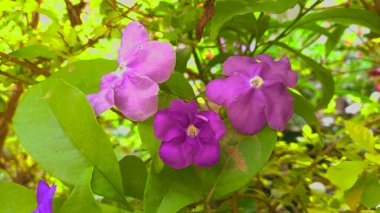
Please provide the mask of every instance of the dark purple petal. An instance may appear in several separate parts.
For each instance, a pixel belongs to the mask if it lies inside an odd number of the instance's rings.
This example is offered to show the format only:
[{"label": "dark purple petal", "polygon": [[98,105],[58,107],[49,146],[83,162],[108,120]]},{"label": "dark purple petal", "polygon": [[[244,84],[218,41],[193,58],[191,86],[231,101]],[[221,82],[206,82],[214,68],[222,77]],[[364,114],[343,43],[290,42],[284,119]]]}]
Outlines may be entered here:
[{"label": "dark purple petal", "polygon": [[216,79],[208,83],[206,87],[206,96],[212,101],[218,104],[226,107],[227,106],[236,99],[242,94],[252,89],[252,87],[249,81],[250,79],[245,76],[238,74],[239,75],[235,75],[222,79]]},{"label": "dark purple petal", "polygon": [[121,64],[125,63],[129,60],[134,48],[144,43],[149,41],[149,39],[148,34],[143,25],[136,21],[133,21],[127,25],[123,33],[121,44],[119,49],[118,58],[118,63]]},{"label": "dark purple petal", "polygon": [[103,112],[111,108],[114,104],[114,92],[112,88],[102,89],[99,93],[94,94],[90,94],[86,96],[94,110],[95,114],[98,115]]},{"label": "dark purple petal", "polygon": [[146,119],[153,115],[157,110],[158,99],[157,95],[159,88],[157,84],[147,77],[143,76],[140,76],[135,73],[129,72],[123,73],[122,82],[115,89],[115,104],[118,109],[122,112],[125,117],[134,121],[141,121]]},{"label": "dark purple petal", "polygon": [[152,41],[143,44],[135,48],[131,57],[126,65],[130,68],[142,75],[149,77],[152,80],[157,83],[160,83],[166,81],[172,73],[174,69],[175,63],[175,52],[172,46],[166,42]]},{"label": "dark purple petal", "polygon": [[170,104],[169,109],[174,112],[179,112],[187,114],[194,114],[198,112],[198,105],[196,101],[194,100],[192,100],[188,102],[186,102],[181,99],[175,99],[177,100],[172,100]]},{"label": "dark purple petal", "polygon": [[207,124],[210,127],[214,134],[214,139],[217,141],[219,141],[224,135],[226,131],[226,127],[225,127],[224,123],[218,114],[212,111],[203,111],[199,112],[199,115],[203,116],[208,119]]},{"label": "dark purple petal", "polygon": [[229,76],[235,75],[233,74],[238,73],[247,73],[252,71],[256,68],[254,68],[254,64],[256,64],[256,62],[253,58],[246,56],[230,56],[223,64],[222,72],[226,75]]},{"label": "dark purple petal", "polygon": [[181,138],[175,138],[174,140],[170,141],[163,141],[161,145],[159,150],[159,154],[160,158],[164,161],[164,163],[176,169],[182,169],[188,166],[193,163],[193,158],[192,156],[197,145],[196,144],[195,140],[188,137],[183,137]]},{"label": "dark purple petal", "polygon": [[53,184],[51,187],[43,181],[40,180],[38,184],[37,193],[37,200],[38,204],[37,209],[32,212],[33,213],[52,213],[52,202],[56,189],[56,185]]},{"label": "dark purple petal", "polygon": [[240,132],[244,134],[255,134],[261,130],[265,125],[267,121],[265,115],[265,105],[266,103],[265,98],[261,90],[257,89],[258,90],[252,90],[242,95],[235,101],[228,106],[227,109],[228,116],[232,125]]},{"label": "dark purple petal", "polygon": [[264,85],[266,86],[270,86],[277,83],[283,83],[285,86],[294,88],[296,85],[298,77],[298,73],[292,70],[291,71],[291,66],[288,58],[286,57],[278,61],[274,61],[269,55],[259,55],[255,57],[257,58],[256,59],[260,60],[260,63],[265,63],[271,68],[263,70],[260,73],[260,78],[261,76],[264,80]]},{"label": "dark purple petal", "polygon": [[265,113],[270,127],[277,130],[283,131],[287,123],[291,118],[293,114],[293,99],[292,95],[288,92],[287,88],[282,84],[274,84],[273,86],[265,88],[264,93],[266,100],[266,106]]},{"label": "dark purple petal", "polygon": [[188,118],[185,118],[185,115],[173,112],[168,109],[163,109],[156,113],[154,120],[154,132],[157,138],[161,140],[162,141],[170,141],[175,138],[180,137],[185,137],[186,135],[186,126],[181,125],[176,121],[180,121]]},{"label": "dark purple petal", "polygon": [[219,162],[220,158],[220,147],[218,143],[209,143],[207,144],[199,143],[197,151],[198,152],[194,154],[194,164],[200,167],[209,167],[213,166]]}]

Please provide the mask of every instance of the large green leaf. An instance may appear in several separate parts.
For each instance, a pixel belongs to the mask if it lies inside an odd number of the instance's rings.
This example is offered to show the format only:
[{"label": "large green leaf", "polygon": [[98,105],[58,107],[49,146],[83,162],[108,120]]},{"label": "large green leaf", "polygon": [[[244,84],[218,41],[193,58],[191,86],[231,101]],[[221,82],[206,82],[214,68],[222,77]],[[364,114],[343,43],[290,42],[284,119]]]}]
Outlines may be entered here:
[{"label": "large green leaf", "polygon": [[372,30],[377,33],[380,33],[380,17],[376,13],[370,12],[367,10],[347,8],[337,8],[325,10],[321,12],[315,13],[310,14],[301,19],[294,27],[296,27],[309,24],[313,22],[320,21],[329,21],[345,25],[357,24],[368,28]]},{"label": "large green leaf", "polygon": [[36,198],[35,193],[31,191],[20,185],[16,184],[12,182],[0,182],[0,213],[5,213],[30,212],[36,208],[37,206]]},{"label": "large green leaf", "polygon": [[346,190],[352,187],[356,182],[360,174],[362,173],[365,168],[367,164],[365,162],[357,161],[343,161],[337,165],[330,167],[327,172],[327,176],[330,181],[334,184],[341,188],[342,190]]},{"label": "large green leaf", "polygon": [[28,59],[32,59],[40,57],[44,58],[51,59],[55,57],[54,52],[53,52],[47,47],[41,44],[34,44],[36,45],[32,45],[21,48],[9,54],[12,56],[17,58]]},{"label": "large green leaf", "polygon": [[91,188],[91,180],[93,172],[93,168],[87,168],[79,179],[75,187],[68,198],[67,199],[63,204],[59,210],[58,212],[61,213],[80,213],[85,212],[98,213],[102,212],[101,209],[95,201]]},{"label": "large green leaf", "polygon": [[368,179],[365,187],[362,194],[361,199],[361,203],[365,206],[369,208],[372,208],[377,206],[380,202],[380,185],[379,180],[376,173],[371,175],[366,179]]},{"label": "large green leaf", "polygon": [[125,156],[119,163],[120,166],[124,189],[126,195],[134,197],[142,200],[145,189],[146,182],[147,178],[147,170],[144,162],[139,158],[135,156],[129,155],[130,156]]},{"label": "large green leaf", "polygon": [[193,90],[189,82],[184,76],[182,73],[177,72],[173,72],[173,73],[168,80],[164,83],[160,85],[161,90],[170,94],[172,94],[178,97],[183,99],[190,100],[195,98],[195,95]]},{"label": "large green leaf", "polygon": [[214,16],[211,22],[211,30],[210,35],[212,39],[215,39],[219,32],[219,31],[223,25],[237,15],[243,15],[252,12],[262,12],[277,13],[281,13],[292,7],[294,7],[299,0],[286,0],[288,1],[280,0],[216,0],[215,5],[215,9]]},{"label": "large green leaf", "polygon": [[346,130],[348,134],[356,144],[357,144],[363,148],[367,149],[369,151],[373,151],[375,142],[374,138],[372,134],[368,128],[360,124],[350,121],[346,121],[344,122]]},{"label": "large green leaf", "polygon": [[322,86],[322,93],[318,106],[318,108],[323,108],[327,106],[332,98],[334,94],[335,88],[335,83],[333,78],[330,72],[320,64],[309,57],[296,50],[286,44],[279,42],[274,43],[278,46],[282,47],[293,53],[300,58],[312,68],[314,72],[315,76],[320,82]]},{"label": "large green leaf", "polygon": [[119,166],[111,144],[107,136],[103,130],[98,124],[93,111],[84,94],[79,90],[61,80],[55,79],[50,79],[29,89],[26,93],[17,110],[14,121],[14,126],[16,133],[22,144],[38,163],[54,176],[71,185],[75,185],[77,181],[85,170],[94,166],[94,177],[92,181],[93,190],[101,195],[119,200],[123,200],[123,191]]},{"label": "large green leaf", "polygon": [[116,61],[103,59],[94,59],[92,60],[84,60],[75,62],[68,65],[52,75],[51,78],[61,78],[65,81],[78,88],[83,92],[87,94],[94,93],[98,92],[100,87],[100,82],[103,75],[112,71],[116,70],[118,65]]}]

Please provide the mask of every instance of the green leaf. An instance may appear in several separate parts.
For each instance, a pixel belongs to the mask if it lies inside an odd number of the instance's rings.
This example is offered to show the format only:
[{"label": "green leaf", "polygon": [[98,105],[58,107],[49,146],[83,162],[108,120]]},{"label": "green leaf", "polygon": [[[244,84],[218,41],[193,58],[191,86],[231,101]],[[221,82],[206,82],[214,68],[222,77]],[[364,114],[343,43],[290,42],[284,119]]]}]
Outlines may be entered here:
[{"label": "green leaf", "polygon": [[276,45],[284,48],[293,53],[299,57],[312,68],[314,72],[317,79],[321,82],[322,86],[322,95],[319,102],[318,107],[319,108],[324,108],[328,105],[334,94],[335,88],[335,83],[333,78],[331,74],[327,69],[320,65],[320,64],[309,57],[296,50],[289,46],[283,43],[279,42],[275,42]]},{"label": "green leaf", "polygon": [[153,169],[149,174],[144,198],[145,213],[173,213],[177,212],[182,208],[192,203],[202,199],[202,194],[200,187],[200,181],[197,175],[194,167],[192,166],[182,170],[175,170],[167,166],[166,165],[160,173],[156,173]]},{"label": "green leaf", "polygon": [[294,27],[296,27],[318,21],[329,21],[333,22],[347,26],[353,24],[361,25],[368,28],[377,33],[380,33],[380,17],[375,13],[371,12],[367,10],[348,8],[337,8],[325,10],[321,12],[315,13],[310,14],[301,19]]},{"label": "green leaf", "polygon": [[346,130],[348,134],[352,139],[355,143],[371,152],[374,151],[374,142],[375,144],[374,138],[372,134],[369,129],[362,125],[351,121],[346,121],[344,122]]},{"label": "green leaf", "polygon": [[144,162],[139,158],[138,157],[129,155],[130,156],[125,156],[119,163],[120,166],[123,183],[125,193],[127,196],[131,196],[142,200],[144,194],[147,177],[147,170]]},{"label": "green leaf", "polygon": [[0,98],[0,112],[4,112],[5,111],[7,107],[7,103],[5,101],[1,96]]},{"label": "green leaf", "polygon": [[289,90],[294,99],[294,112],[298,115],[302,117],[310,126],[319,126],[319,122],[315,114],[315,110],[313,106],[300,94],[299,93],[292,90]]},{"label": "green leaf", "polygon": [[70,64],[52,75],[51,78],[62,78],[63,80],[76,87],[86,94],[95,93],[99,91],[100,87],[100,82],[103,75],[117,69],[118,65],[116,61],[103,59],[94,59],[92,60],[88,60],[78,61]]},{"label": "green leaf", "polygon": [[228,135],[224,136],[222,143],[222,158],[220,163],[212,168],[203,170],[202,179],[203,185],[207,190],[207,194],[212,193],[212,198],[217,199],[225,196],[241,188],[249,182],[265,164],[268,160],[277,140],[276,132],[268,127],[266,127],[256,135],[252,136],[247,136],[241,135],[231,128],[227,133]]},{"label": "green leaf", "polygon": [[77,181],[85,170],[94,166],[94,176],[92,180],[92,185],[95,192],[107,197],[123,201],[123,191],[119,166],[111,143],[102,128],[98,125],[93,111],[84,94],[76,88],[59,79],[50,79],[32,87],[26,92],[24,97],[18,107],[14,120],[14,128],[18,137],[25,148],[39,164],[54,176],[71,185],[75,185]]},{"label": "green leaf", "polygon": [[176,61],[175,68],[174,70],[178,72],[182,73],[186,70],[188,59],[189,61],[192,52],[192,48],[188,46],[183,47],[185,48],[177,48],[176,51]]},{"label": "green leaf", "polygon": [[372,208],[377,206],[380,202],[380,187],[379,180],[376,174],[375,174],[368,176],[368,180],[366,185],[362,193],[361,199],[361,203],[368,208]]},{"label": "green leaf", "polygon": [[20,185],[16,184],[12,182],[4,182],[0,181],[0,213],[4,213],[29,212],[33,211],[37,206],[36,198],[35,193],[31,191]]},{"label": "green leaf", "polygon": [[[131,212],[124,209],[119,208],[114,206],[100,203],[99,205],[101,209],[101,212],[104,213],[124,213]],[[137,211],[134,212],[137,213]]]},{"label": "green leaf", "polygon": [[333,32],[328,36],[328,39],[325,44],[325,56],[328,57],[328,56],[331,52],[336,47],[340,40],[347,26],[337,25]]},{"label": "green leaf", "polygon": [[36,45],[32,45],[21,48],[9,54],[12,56],[17,58],[26,59],[32,59],[40,57],[43,58],[51,59],[55,58],[55,54],[47,47],[41,44],[34,44]]},{"label": "green leaf", "polygon": [[193,89],[189,83],[189,82],[184,76],[182,73],[174,72],[173,73],[168,80],[164,83],[160,85],[160,88],[164,91],[170,94],[173,94],[181,98],[188,100],[194,99],[195,95]]},{"label": "green leaf", "polygon": [[282,0],[216,0],[215,5],[214,17],[212,18],[211,25],[211,30],[210,35],[212,39],[216,38],[221,28],[227,21],[231,20],[234,16],[239,15],[243,15],[252,12],[258,12],[281,13],[286,11],[286,10],[295,6],[298,0],[290,0],[286,1]]},{"label": "green leaf", "polygon": [[89,212],[93,213],[102,212],[100,208],[96,202],[95,201],[91,188],[91,180],[94,169],[92,168],[87,168],[83,173],[79,179],[75,187],[68,198],[63,204],[61,208],[60,208],[58,212],[61,213],[76,213]]},{"label": "green leaf", "polygon": [[327,174],[328,179],[334,184],[344,190],[350,189],[356,182],[359,176],[363,171],[367,165],[365,162],[355,161],[344,161],[337,165],[333,166],[332,166],[328,169]]}]

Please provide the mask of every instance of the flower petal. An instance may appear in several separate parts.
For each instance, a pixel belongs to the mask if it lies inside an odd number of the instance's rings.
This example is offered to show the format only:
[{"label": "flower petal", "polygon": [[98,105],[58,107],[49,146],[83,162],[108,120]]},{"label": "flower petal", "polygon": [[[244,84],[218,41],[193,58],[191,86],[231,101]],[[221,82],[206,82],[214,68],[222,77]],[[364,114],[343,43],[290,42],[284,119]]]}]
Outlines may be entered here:
[{"label": "flower petal", "polygon": [[260,75],[264,80],[264,85],[269,86],[270,86],[276,83],[283,83],[285,86],[294,88],[296,86],[298,77],[298,73],[292,70],[291,71],[291,66],[288,58],[286,57],[285,57],[278,61],[274,61],[269,55],[259,55],[255,57],[261,61],[260,63],[264,63],[270,66],[270,68],[268,69],[264,69],[261,73],[260,71]]},{"label": "flower petal", "polygon": [[200,167],[209,167],[213,166],[219,162],[220,158],[220,146],[216,143],[214,143],[204,144],[200,142],[199,145],[198,152],[194,154],[194,164]]},{"label": "flower petal", "polygon": [[253,89],[247,92],[242,95],[235,101],[228,106],[227,109],[228,116],[232,125],[241,133],[246,134],[255,134],[259,132],[265,125],[267,121],[265,117],[265,98],[261,90],[255,90]]},{"label": "flower petal", "polygon": [[264,94],[266,101],[266,106],[265,113],[270,127],[277,130],[283,131],[287,123],[291,118],[293,114],[293,98],[291,94],[290,94],[285,86],[281,84],[274,84],[273,86],[265,88],[265,93]]},{"label": "flower petal", "polygon": [[174,69],[175,63],[175,52],[172,46],[166,42],[152,41],[143,44],[137,47],[134,51],[132,58],[126,65],[136,71],[140,74],[148,77],[156,83],[160,83],[166,81],[172,73]]},{"label": "flower petal", "polygon": [[186,135],[186,127],[182,127],[181,123],[176,122],[177,120],[180,121],[185,120],[187,119],[185,115],[180,113],[176,113],[171,111],[168,109],[163,109],[156,113],[154,120],[154,132],[156,136],[156,137],[162,141],[170,141],[175,138],[180,137],[185,137]]},{"label": "flower petal", "polygon": [[114,104],[114,92],[112,88],[107,88],[102,90],[98,93],[94,94],[90,94],[86,96],[94,110],[96,116],[105,111],[111,108]]},{"label": "flower petal", "polygon": [[216,79],[210,82],[206,87],[206,95],[209,99],[217,104],[221,105],[226,107],[243,93],[248,91],[248,90],[252,88],[247,77],[239,74],[222,79]]},{"label": "flower petal", "polygon": [[132,53],[134,48],[144,43],[149,41],[148,33],[147,32],[142,24],[136,21],[132,21],[134,22],[129,23],[124,30],[118,55],[118,60],[119,64],[121,64],[126,63]]},{"label": "flower petal", "polygon": [[41,212],[51,213],[52,211],[52,202],[56,189],[56,185],[53,184],[50,188],[49,185],[42,181],[39,181],[37,192],[37,198],[38,204],[37,209],[32,212],[37,213],[43,213]]},{"label": "flower petal", "polygon": [[202,116],[203,116],[208,119],[207,124],[210,127],[214,134],[215,140],[218,141],[223,137],[226,131],[226,128],[224,123],[218,114],[212,111],[202,111],[198,113]]},{"label": "flower petal", "polygon": [[175,99],[177,100],[172,100],[169,107],[170,110],[176,112],[181,112],[187,114],[193,114],[198,112],[198,105],[196,101],[194,100],[192,100],[188,102],[186,102],[181,99]]},{"label": "flower petal", "polygon": [[160,158],[164,161],[164,163],[176,169],[180,169],[184,168],[188,166],[192,163],[193,159],[192,155],[194,151],[195,145],[194,141],[193,141],[187,137],[183,137],[179,138],[176,138],[171,141],[164,141],[161,145],[159,150],[159,154]]},{"label": "flower petal", "polygon": [[115,104],[118,109],[122,112],[124,116],[134,121],[141,121],[146,119],[153,115],[157,110],[158,99],[157,94],[159,89],[158,85],[147,77],[138,75],[134,73],[130,72],[125,72],[122,78],[122,82],[115,89]]},{"label": "flower petal", "polygon": [[250,71],[253,69],[252,66],[257,63],[253,58],[246,56],[231,56],[227,58],[227,59],[223,64],[222,72],[226,75],[229,76],[235,75],[233,74],[237,73],[245,73]]},{"label": "flower petal", "polygon": [[39,203],[43,202],[44,199],[46,194],[48,193],[50,188],[48,184],[41,180],[38,182],[37,193],[37,202]]}]

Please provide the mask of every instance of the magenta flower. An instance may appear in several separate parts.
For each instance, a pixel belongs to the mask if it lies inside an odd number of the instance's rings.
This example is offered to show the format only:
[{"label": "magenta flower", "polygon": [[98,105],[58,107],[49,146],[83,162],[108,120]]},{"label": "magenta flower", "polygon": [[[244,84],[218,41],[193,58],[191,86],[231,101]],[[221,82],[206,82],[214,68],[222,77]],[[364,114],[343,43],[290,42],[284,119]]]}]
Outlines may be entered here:
[{"label": "magenta flower", "polygon": [[268,123],[271,128],[282,131],[292,116],[293,112],[293,98],[288,91],[286,87],[295,87],[297,82],[298,74],[292,70],[288,58],[283,58],[279,61],[275,61],[268,55],[259,55],[255,58],[251,58],[247,56],[231,56],[224,62],[222,71],[228,78],[214,80],[207,85],[206,90],[207,97],[212,101],[226,108],[231,124],[239,131],[244,134],[256,134]]},{"label": "magenta flower", "polygon": [[40,180],[38,184],[37,193],[37,200],[38,204],[37,209],[32,212],[33,213],[52,213],[52,202],[54,194],[56,190],[56,185],[53,184],[51,187],[46,183],[44,181]]},{"label": "magenta flower", "polygon": [[162,142],[159,151],[159,155],[164,162],[175,169],[181,169],[193,164],[202,167],[209,167],[215,165],[220,160],[220,151],[219,140],[222,138],[226,131],[226,127],[218,114],[212,111],[198,111],[196,101],[191,101],[187,103],[181,100],[173,100],[168,108],[160,110],[155,116],[154,123],[154,133]]},{"label": "magenta flower", "polygon": [[175,54],[174,50],[170,44],[166,42],[149,41],[148,34],[144,27],[139,22],[133,21],[125,28],[119,50],[118,58],[119,68],[114,72],[104,75],[102,79],[99,93],[87,95],[89,101],[94,109],[96,115],[110,108],[114,105],[122,112],[124,116],[132,120],[137,121],[145,120],[157,111],[158,100],[157,95],[159,88],[157,84],[166,81],[173,71],[175,63]]}]

